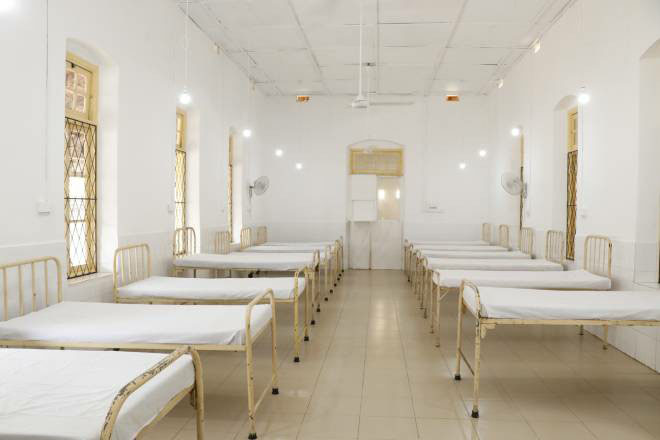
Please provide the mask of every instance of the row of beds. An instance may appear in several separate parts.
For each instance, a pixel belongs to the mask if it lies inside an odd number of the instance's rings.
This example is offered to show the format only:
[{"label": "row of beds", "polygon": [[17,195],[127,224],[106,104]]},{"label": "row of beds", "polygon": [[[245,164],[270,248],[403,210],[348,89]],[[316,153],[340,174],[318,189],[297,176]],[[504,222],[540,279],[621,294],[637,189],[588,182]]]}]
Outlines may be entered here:
[{"label": "row of beds", "polygon": [[[564,235],[562,231],[547,231],[545,239],[545,259],[532,258],[535,232],[530,228],[520,228],[518,250],[511,250],[509,243],[509,226],[499,225],[497,244],[491,244],[492,224],[482,224],[482,239],[474,241],[408,241],[404,243],[404,268],[425,317],[430,317],[430,330],[438,336],[440,325],[440,309],[443,299],[452,292],[458,293],[458,305],[456,363],[454,379],[461,380],[461,367],[463,361],[474,377],[472,417],[479,418],[479,401],[481,346],[488,330],[493,330],[499,325],[562,325],[579,326],[582,335],[584,326],[601,326],[603,330],[603,348],[608,349],[608,326],[660,326],[660,295],[645,291],[610,291],[612,271],[612,242],[607,236],[587,235],[584,245],[583,268],[574,270],[564,270]],[[468,311],[476,321],[473,362],[469,361],[462,347],[463,318]],[[436,347],[441,344],[437,336]]]},{"label": "row of beds", "polygon": [[[189,396],[196,413],[196,434],[198,439],[204,439],[204,410],[202,368],[198,350],[245,352],[250,439],[257,438],[255,413],[267,392],[278,393],[276,330],[276,304],[283,303],[293,306],[294,362],[300,362],[301,341],[309,341],[309,325],[315,325],[322,297],[326,300],[342,277],[343,242],[341,238],[330,242],[268,242],[266,227],[258,227],[254,241],[251,228],[242,229],[240,249],[233,252],[229,233],[220,231],[215,238],[214,253],[197,253],[196,232],[190,228],[175,230],[173,244],[173,277],[153,276],[151,251],[145,243],[116,249],[114,260],[114,303],[62,301],[62,267],[55,257],[36,258],[0,266],[3,318],[0,324],[0,412],[0,438],[113,440],[141,438],[182,399]],[[255,396],[253,344],[270,327],[272,349],[272,374],[260,396]],[[299,302],[304,306],[302,335],[299,324]],[[212,277],[196,278],[201,270]]]}]

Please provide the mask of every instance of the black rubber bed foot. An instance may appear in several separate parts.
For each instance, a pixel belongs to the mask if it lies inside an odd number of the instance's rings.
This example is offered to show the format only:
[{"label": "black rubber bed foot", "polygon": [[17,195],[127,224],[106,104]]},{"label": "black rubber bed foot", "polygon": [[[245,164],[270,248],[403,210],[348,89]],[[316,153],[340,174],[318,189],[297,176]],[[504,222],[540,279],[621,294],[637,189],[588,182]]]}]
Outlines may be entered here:
[{"label": "black rubber bed foot", "polygon": [[313,325],[315,325],[315,320],[311,320],[310,324]]},{"label": "black rubber bed foot", "polygon": [[294,362],[296,363],[300,362],[300,358],[297,356],[294,357]]},{"label": "black rubber bed foot", "polygon": [[454,379],[460,381],[461,379],[461,375],[459,374],[455,374]]},{"label": "black rubber bed foot", "polygon": [[334,287],[338,286],[337,285],[337,283],[334,283]]},{"label": "black rubber bed foot", "polygon": [[344,269],[343,268],[341,272],[344,273]]},{"label": "black rubber bed foot", "polygon": [[328,297],[325,297],[324,300],[327,301],[328,301]]},{"label": "black rubber bed foot", "polygon": [[333,289],[330,289],[330,293],[333,293]]},{"label": "black rubber bed foot", "polygon": [[471,415],[472,418],[479,418],[479,411],[473,409]]},{"label": "black rubber bed foot", "polygon": [[256,440],[257,438],[257,434],[255,433],[251,433],[248,435],[248,439],[251,440]]},{"label": "black rubber bed foot", "polygon": [[317,307],[316,312],[320,313],[321,311],[320,307]]},{"label": "black rubber bed foot", "polygon": [[310,340],[309,336],[304,336],[304,341],[306,341],[306,342]]},{"label": "black rubber bed foot", "polygon": [[272,394],[274,395],[278,395],[279,393],[279,388],[273,388],[272,390]]}]

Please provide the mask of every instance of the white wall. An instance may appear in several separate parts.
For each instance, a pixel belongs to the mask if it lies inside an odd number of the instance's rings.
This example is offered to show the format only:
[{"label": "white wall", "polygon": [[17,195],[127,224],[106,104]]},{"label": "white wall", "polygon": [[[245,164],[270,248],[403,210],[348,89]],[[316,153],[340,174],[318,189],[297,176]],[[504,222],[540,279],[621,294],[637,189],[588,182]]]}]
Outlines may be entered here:
[{"label": "white wall", "polygon": [[[268,224],[270,239],[332,239],[345,232],[347,199],[348,146],[363,139],[380,139],[404,145],[404,165],[403,204],[404,238],[460,237],[477,238],[480,233],[480,223],[488,219],[489,158],[480,159],[477,151],[483,147],[488,148],[489,128],[486,98],[466,97],[459,103],[447,103],[440,97],[416,100],[412,106],[373,106],[368,110],[350,109],[351,97],[313,97],[307,104],[297,104],[293,97],[266,97],[259,100],[258,109],[259,124],[255,133],[255,144],[259,150],[254,154],[252,179],[263,173],[270,177],[271,187],[265,195],[252,199],[254,222]],[[441,214],[430,214],[423,212],[427,202],[437,203],[445,211]],[[285,154],[280,159],[274,155],[275,148],[282,148]],[[465,171],[458,170],[458,164],[463,161],[469,164]],[[305,167],[299,172],[294,167],[298,161]]]},{"label": "white wall", "polygon": [[[566,192],[565,181],[558,173],[566,172],[556,158],[555,148],[565,148],[565,139],[555,139],[566,134],[556,132],[555,109],[565,97],[577,94],[581,86],[587,86],[592,102],[580,108],[577,243],[575,266],[581,266],[582,243],[587,234],[605,234],[614,241],[614,288],[641,288],[633,283],[636,262],[635,249],[639,242],[639,227],[650,229],[657,226],[660,185],[658,181],[658,142],[651,128],[640,133],[640,126],[648,127],[654,120],[657,134],[657,110],[648,99],[640,100],[640,96],[657,96],[657,86],[640,85],[640,58],[660,37],[660,3],[653,0],[578,0],[541,41],[542,49],[538,54],[529,53],[506,77],[504,87],[491,93],[491,113],[494,127],[495,152],[491,201],[492,221],[517,224],[517,209],[499,187],[497,180],[514,160],[513,140],[509,133],[512,126],[522,124],[527,148],[526,177],[529,184],[529,196],[525,224],[537,229],[539,239],[545,231],[558,225],[556,200],[562,200],[559,192]],[[655,329],[620,329],[613,329],[613,339],[620,348],[660,371],[660,333]],[[654,260],[657,271],[657,229],[650,240],[656,251]],[[543,241],[537,240],[536,253],[542,253]]]},{"label": "white wall", "polygon": [[[111,78],[113,85],[101,84],[100,99],[99,158],[100,174],[108,173],[117,175],[105,188],[100,181],[99,206],[115,206],[115,213],[101,212],[100,222],[106,224],[115,236],[109,243],[148,242],[153,248],[156,273],[163,273],[169,267],[174,216],[166,210],[173,198],[175,114],[178,94],[184,86],[183,61],[184,17],[173,2],[154,0],[135,1],[125,0],[102,1],[62,0],[47,2],[39,0],[17,1],[15,9],[0,16],[0,52],[5,60],[12,60],[0,72],[2,83],[6,85],[6,104],[0,109],[3,137],[1,145],[4,160],[0,162],[0,184],[5,210],[0,221],[0,261],[51,254],[65,260],[63,197],[63,178],[64,60],[67,47],[84,47],[100,61],[101,79]],[[190,218],[202,232],[202,248],[210,246],[212,232],[226,227],[227,141],[231,127],[239,128],[245,125],[247,80],[227,58],[216,52],[214,45],[191,24],[190,29],[190,71],[188,85],[195,101],[188,109],[189,190]],[[65,298],[110,298],[111,284],[107,278],[69,287],[65,280]],[[38,199],[47,200],[51,207],[51,214],[37,214]],[[106,245],[101,251],[107,264],[113,249]]]}]

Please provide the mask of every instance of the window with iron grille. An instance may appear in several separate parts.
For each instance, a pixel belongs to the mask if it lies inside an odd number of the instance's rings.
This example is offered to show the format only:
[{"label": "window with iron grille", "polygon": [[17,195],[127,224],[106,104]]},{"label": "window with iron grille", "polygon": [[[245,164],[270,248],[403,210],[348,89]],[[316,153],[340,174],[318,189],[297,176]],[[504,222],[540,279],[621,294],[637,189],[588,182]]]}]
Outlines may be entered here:
[{"label": "window with iron grille", "polygon": [[72,54],[67,54],[65,78],[65,114],[64,135],[65,141],[64,164],[65,173],[64,180],[64,206],[67,252],[67,274],[70,279],[97,272],[97,172],[96,166],[97,148],[96,95],[98,71],[96,67]]},{"label": "window with iron grille", "polygon": [[371,149],[351,148],[350,155],[351,174],[372,174],[383,176],[403,176],[403,149],[385,149],[379,148]]},{"label": "window with iron grille", "polygon": [[186,151],[185,147],[186,127],[186,114],[182,111],[177,109],[176,120],[175,171],[174,198],[175,206],[175,229],[186,227],[187,224],[186,219]]},{"label": "window with iron grille", "polygon": [[576,215],[577,209],[577,193],[578,149],[578,109],[572,109],[568,115],[568,142],[567,165],[567,213],[566,236],[566,258],[573,261],[575,257]]}]

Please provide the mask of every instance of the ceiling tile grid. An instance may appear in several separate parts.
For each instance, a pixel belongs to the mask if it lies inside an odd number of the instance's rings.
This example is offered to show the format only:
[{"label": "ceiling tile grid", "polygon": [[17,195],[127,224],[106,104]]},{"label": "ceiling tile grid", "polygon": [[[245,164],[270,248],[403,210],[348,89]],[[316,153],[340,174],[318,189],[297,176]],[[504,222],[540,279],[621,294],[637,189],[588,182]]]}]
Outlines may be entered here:
[{"label": "ceiling tile grid", "polygon": [[508,70],[557,19],[574,0],[228,0],[169,0],[176,1],[184,12],[188,1],[191,20],[237,64],[249,75],[261,92],[267,95],[327,94],[336,95],[356,95],[358,88],[360,40],[360,3],[363,17],[363,86],[370,94],[415,95],[455,93],[470,94],[487,94]]}]

